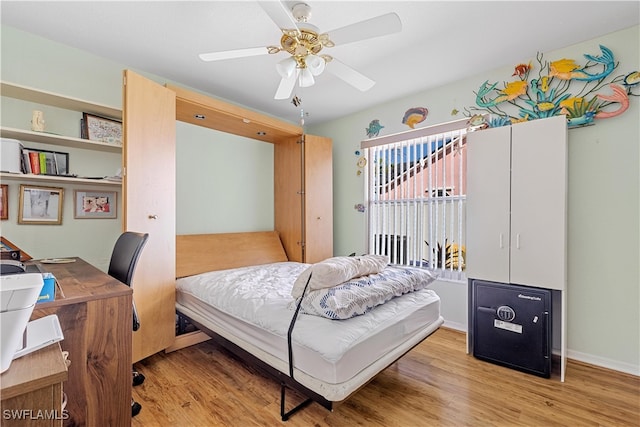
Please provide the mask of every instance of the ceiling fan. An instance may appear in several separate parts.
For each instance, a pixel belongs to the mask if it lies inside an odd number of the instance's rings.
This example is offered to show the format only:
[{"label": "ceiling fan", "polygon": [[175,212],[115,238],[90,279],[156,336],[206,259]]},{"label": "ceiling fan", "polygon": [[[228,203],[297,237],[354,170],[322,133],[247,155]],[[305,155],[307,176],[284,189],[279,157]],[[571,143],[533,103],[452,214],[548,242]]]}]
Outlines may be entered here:
[{"label": "ceiling fan", "polygon": [[327,54],[323,53],[323,49],[367,39],[386,35],[401,31],[402,25],[397,13],[389,13],[342,27],[326,33],[321,33],[318,28],[308,22],[311,15],[311,7],[305,3],[295,3],[290,11],[283,2],[279,1],[258,2],[267,14],[281,30],[283,34],[280,41],[280,46],[269,46],[205,53],[198,55],[204,61],[215,61],[283,52],[287,52],[290,56],[276,64],[276,70],[282,79],[274,97],[276,99],[288,99],[297,83],[302,87],[312,86],[315,82],[314,76],[320,75],[325,69],[361,91],[365,91],[371,88],[375,82],[347,65]]}]

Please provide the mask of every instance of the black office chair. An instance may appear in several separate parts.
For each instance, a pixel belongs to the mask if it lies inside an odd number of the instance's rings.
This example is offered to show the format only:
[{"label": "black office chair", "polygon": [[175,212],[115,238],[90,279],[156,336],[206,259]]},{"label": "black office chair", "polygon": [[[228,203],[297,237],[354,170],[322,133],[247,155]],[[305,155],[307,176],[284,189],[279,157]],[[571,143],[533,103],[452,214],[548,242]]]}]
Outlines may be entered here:
[{"label": "black office chair", "polygon": [[[149,236],[148,233],[140,233],[128,231],[121,234],[115,244],[112,254],[108,270],[108,274],[126,285],[131,286],[132,281],[137,262]],[[141,384],[146,377],[132,368],[133,386]],[[141,327],[134,301],[133,306],[133,331],[136,331]],[[137,415],[141,409],[141,405],[132,399],[132,416]]]}]

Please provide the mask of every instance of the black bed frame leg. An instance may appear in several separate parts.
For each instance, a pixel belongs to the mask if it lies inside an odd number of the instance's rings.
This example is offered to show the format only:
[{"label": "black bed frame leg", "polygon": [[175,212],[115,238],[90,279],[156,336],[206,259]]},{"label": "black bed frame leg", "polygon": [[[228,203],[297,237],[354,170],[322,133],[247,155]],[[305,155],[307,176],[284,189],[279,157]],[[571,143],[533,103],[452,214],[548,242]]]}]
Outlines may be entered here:
[{"label": "black bed frame leg", "polygon": [[313,401],[311,398],[308,398],[295,407],[289,411],[285,413],[285,407],[286,385],[283,383],[281,383],[281,417],[282,421],[287,421],[290,417],[292,415],[301,409],[305,407]]}]

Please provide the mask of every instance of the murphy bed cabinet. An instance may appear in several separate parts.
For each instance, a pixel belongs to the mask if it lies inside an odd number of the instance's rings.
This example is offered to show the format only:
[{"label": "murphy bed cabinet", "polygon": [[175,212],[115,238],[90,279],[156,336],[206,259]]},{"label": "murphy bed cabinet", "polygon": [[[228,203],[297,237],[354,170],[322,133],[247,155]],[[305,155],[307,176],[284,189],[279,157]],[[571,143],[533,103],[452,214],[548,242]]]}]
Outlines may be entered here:
[{"label": "murphy bed cabinet", "polygon": [[314,263],[332,256],[333,252],[332,187],[332,139],[311,135],[303,135],[303,129],[299,126],[286,122],[197,93],[176,86],[166,85],[176,93],[176,119],[191,124],[274,144],[274,224],[289,259],[293,261]]},{"label": "murphy bed cabinet", "polygon": [[561,382],[564,381],[566,364],[567,202],[567,127],[565,115],[468,133],[467,138],[467,248],[466,273],[468,278],[550,289],[561,297],[561,314],[554,309],[554,323],[560,321]]},{"label": "murphy bed cabinet", "polygon": [[149,233],[149,238],[138,262],[132,285],[134,299],[140,322],[140,329],[133,333],[133,363],[165,349],[173,343],[175,332],[175,236],[176,232],[175,157],[176,132],[175,119],[175,93],[163,86],[125,69],[123,85],[123,133],[124,137],[123,152],[123,230]]},{"label": "murphy bed cabinet", "polygon": [[330,139],[311,135],[302,137],[290,138],[274,145],[274,178],[275,192],[274,196],[275,228],[279,231],[284,248],[290,261],[316,263],[332,256],[333,243],[332,238],[333,223],[332,218],[332,145]]}]

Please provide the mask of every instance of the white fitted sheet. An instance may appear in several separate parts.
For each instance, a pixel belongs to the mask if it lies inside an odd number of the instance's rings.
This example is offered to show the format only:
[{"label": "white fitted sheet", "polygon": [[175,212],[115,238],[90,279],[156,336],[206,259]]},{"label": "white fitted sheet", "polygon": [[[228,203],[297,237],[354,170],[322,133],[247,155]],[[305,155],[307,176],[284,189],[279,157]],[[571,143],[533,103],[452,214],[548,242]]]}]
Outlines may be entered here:
[{"label": "white fitted sheet", "polygon": [[[342,400],[411,348],[438,328],[442,323],[439,298],[432,290],[422,289],[393,299],[373,309],[364,315],[345,320],[334,320],[312,315],[300,314],[292,335],[293,347],[294,379],[332,402]],[[230,270],[216,271],[179,279],[177,283],[177,310],[243,348],[284,373],[289,373],[287,338],[287,332],[293,315],[291,289],[296,278],[309,264],[285,262]]]}]

